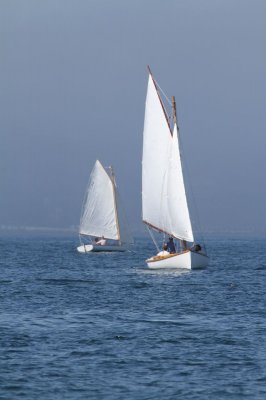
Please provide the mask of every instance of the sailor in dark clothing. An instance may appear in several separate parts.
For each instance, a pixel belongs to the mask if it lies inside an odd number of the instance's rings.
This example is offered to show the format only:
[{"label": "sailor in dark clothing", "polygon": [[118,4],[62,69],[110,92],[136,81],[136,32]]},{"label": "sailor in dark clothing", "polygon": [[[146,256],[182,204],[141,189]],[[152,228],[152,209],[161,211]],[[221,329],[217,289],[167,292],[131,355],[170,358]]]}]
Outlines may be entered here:
[{"label": "sailor in dark clothing", "polygon": [[167,250],[168,250],[170,254],[176,253],[176,250],[175,245],[173,239],[173,237],[169,237],[169,239],[167,243]]},{"label": "sailor in dark clothing", "polygon": [[198,244],[194,244],[191,249],[192,251],[197,252],[201,251],[202,249],[200,245]]}]

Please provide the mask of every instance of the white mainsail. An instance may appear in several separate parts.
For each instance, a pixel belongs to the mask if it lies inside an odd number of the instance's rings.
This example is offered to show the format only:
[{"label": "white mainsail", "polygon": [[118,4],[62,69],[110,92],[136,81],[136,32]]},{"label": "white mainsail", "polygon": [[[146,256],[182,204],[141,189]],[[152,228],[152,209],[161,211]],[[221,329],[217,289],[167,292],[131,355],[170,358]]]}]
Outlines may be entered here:
[{"label": "white mainsail", "polygon": [[90,180],[86,194],[80,223],[80,235],[86,235],[100,237],[103,235],[106,239],[120,240],[120,236],[117,215],[115,193],[113,182],[100,162],[97,160],[91,173]]},{"label": "white mainsail", "polygon": [[185,190],[176,124],[175,123],[173,132],[171,132],[157,88],[150,73],[148,84],[145,112],[143,143],[142,178],[142,199],[143,221],[158,230],[162,231],[182,240],[193,242],[194,241]]}]

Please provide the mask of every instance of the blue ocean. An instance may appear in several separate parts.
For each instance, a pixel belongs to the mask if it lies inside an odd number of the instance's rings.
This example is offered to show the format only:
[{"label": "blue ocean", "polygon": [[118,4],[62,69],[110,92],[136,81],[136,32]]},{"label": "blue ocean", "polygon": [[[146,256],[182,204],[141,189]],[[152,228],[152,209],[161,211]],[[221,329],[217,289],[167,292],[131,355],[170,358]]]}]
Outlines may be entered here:
[{"label": "blue ocean", "polygon": [[208,269],[196,271],[150,271],[145,268],[145,259],[154,253],[153,243],[146,239],[137,239],[134,252],[118,253],[79,254],[76,250],[77,238],[47,238],[0,238],[1,269],[0,284],[1,309],[0,324],[0,399],[14,400],[23,398],[29,400],[56,399],[108,399],[112,400],[137,399],[179,399],[186,400],[225,399],[236,400],[241,399],[266,400],[266,241],[260,240],[227,239],[207,240],[207,246],[211,260]]}]

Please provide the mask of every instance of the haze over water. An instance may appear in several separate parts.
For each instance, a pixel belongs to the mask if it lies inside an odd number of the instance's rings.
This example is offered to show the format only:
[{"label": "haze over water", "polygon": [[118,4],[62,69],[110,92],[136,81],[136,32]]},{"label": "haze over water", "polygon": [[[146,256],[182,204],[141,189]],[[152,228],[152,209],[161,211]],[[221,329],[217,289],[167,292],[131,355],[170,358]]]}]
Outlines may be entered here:
[{"label": "haze over water", "polygon": [[166,0],[107,1],[101,0],[47,0],[43,2],[12,0],[0,4],[0,195],[0,227],[18,227],[72,229],[78,225],[83,197],[90,172],[98,157],[105,166],[113,165],[119,188],[135,234],[142,232],[141,215],[141,166],[144,108],[149,64],[157,81],[168,97],[175,95],[184,159],[191,180],[186,180],[188,194],[194,194],[203,230],[212,233],[236,232],[266,236],[264,172],[266,168],[265,148],[266,56],[264,51],[266,31],[265,19],[266,3],[262,0],[191,0]]}]

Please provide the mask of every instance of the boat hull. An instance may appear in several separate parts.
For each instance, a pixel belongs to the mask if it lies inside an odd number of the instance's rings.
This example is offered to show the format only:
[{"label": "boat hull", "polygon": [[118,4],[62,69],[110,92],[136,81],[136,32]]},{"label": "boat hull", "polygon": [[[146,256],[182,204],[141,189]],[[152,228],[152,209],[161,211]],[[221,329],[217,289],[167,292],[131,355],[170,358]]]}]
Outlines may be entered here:
[{"label": "boat hull", "polygon": [[189,269],[187,270],[195,269],[199,269],[206,268],[208,264],[209,260],[208,256],[205,255],[199,252],[195,252],[188,250],[181,253],[172,254],[165,256],[156,256],[151,258],[146,261],[148,268],[153,269],[173,269],[171,268],[178,269]]},{"label": "boat hull", "polygon": [[77,247],[77,251],[81,253],[100,252],[123,252],[127,250],[126,246],[112,245],[92,245],[88,244],[86,245],[82,245]]}]

